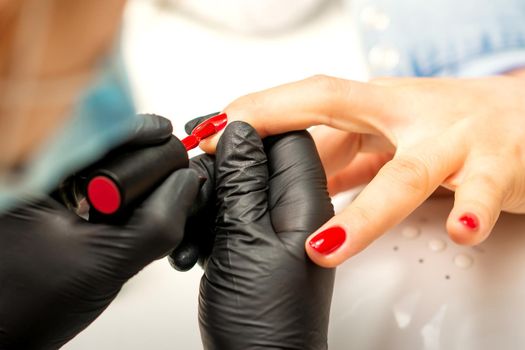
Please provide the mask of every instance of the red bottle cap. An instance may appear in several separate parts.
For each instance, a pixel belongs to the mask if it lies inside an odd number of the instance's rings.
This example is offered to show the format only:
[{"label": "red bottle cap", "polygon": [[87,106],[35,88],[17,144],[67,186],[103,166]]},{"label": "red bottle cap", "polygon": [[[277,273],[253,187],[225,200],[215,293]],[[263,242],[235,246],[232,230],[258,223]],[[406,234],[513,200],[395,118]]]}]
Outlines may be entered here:
[{"label": "red bottle cap", "polygon": [[119,189],[110,177],[102,176],[97,176],[91,179],[87,187],[87,195],[90,203],[96,210],[104,214],[113,214],[120,208],[121,202],[121,195]]}]

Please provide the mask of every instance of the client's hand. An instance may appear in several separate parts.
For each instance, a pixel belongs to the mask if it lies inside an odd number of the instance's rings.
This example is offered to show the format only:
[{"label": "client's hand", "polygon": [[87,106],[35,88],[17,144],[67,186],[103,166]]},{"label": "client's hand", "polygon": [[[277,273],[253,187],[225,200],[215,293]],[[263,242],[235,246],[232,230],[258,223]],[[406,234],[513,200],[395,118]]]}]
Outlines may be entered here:
[{"label": "client's hand", "polygon": [[[351,204],[310,236],[306,245],[309,256],[321,266],[335,266],[361,251],[388,230],[406,217],[441,185],[455,192],[455,201],[446,224],[450,237],[458,243],[472,245],[480,243],[488,237],[501,211],[525,214],[525,79],[516,77],[490,77],[473,79],[403,78],[379,79],[366,83],[328,77],[316,77],[251,94],[238,99],[224,109],[230,121],[242,120],[251,124],[262,137],[317,125],[325,125],[324,129],[313,132],[333,193],[370,181]],[[200,143],[204,150],[212,153],[219,134]]]}]

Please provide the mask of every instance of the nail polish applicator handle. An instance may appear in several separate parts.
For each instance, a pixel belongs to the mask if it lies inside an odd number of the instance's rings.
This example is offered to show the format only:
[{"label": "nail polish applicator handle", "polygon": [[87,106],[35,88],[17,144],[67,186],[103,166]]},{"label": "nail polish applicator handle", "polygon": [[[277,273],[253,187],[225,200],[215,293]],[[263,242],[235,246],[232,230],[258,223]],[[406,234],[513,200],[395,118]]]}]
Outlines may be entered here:
[{"label": "nail polish applicator handle", "polygon": [[180,140],[172,135],[168,141],[162,144],[118,153],[99,163],[95,169],[88,172],[85,193],[91,209],[102,215],[117,215],[152,191],[155,187],[176,170],[188,167],[189,161],[186,149]]},{"label": "nail polish applicator handle", "polygon": [[118,215],[153,191],[160,183],[176,170],[189,167],[188,151],[198,146],[200,141],[216,133],[224,127],[227,121],[225,115],[221,114],[207,120],[198,125],[189,136],[181,140],[172,135],[168,141],[162,144],[122,152],[105,159],[87,172],[85,191],[85,195],[90,205],[90,209],[103,216],[114,216]]}]

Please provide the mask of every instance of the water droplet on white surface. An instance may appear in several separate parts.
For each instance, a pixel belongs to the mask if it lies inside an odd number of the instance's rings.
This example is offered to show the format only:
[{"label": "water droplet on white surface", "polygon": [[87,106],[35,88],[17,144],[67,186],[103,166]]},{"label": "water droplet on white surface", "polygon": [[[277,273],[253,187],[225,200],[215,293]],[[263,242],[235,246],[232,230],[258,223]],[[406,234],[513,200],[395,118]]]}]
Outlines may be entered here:
[{"label": "water droplet on white surface", "polygon": [[447,245],[445,241],[440,239],[434,239],[428,242],[428,247],[431,251],[436,252],[440,252],[445,250]]},{"label": "water droplet on white surface", "polygon": [[415,226],[407,226],[403,228],[401,232],[402,236],[408,239],[413,239],[417,238],[420,234],[421,232],[419,228]]},{"label": "water droplet on white surface", "polygon": [[463,269],[467,269],[471,267],[473,263],[473,258],[465,254],[458,254],[454,259],[454,264],[458,267]]}]

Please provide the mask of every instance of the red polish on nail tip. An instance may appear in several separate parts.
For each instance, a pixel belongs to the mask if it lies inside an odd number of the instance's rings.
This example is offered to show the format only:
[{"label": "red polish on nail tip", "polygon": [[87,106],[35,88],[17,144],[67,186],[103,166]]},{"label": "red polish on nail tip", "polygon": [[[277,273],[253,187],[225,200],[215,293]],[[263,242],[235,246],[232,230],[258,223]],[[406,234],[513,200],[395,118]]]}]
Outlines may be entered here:
[{"label": "red polish on nail tip", "polygon": [[464,214],[459,220],[463,225],[472,230],[476,230],[478,228],[479,224],[477,217],[471,214]]},{"label": "red polish on nail tip", "polygon": [[226,113],[223,113],[208,119],[203,122],[195,127],[190,135],[182,140],[182,142],[188,151],[198,146],[201,140],[202,140],[217,133],[225,127],[227,123],[227,117]]},{"label": "red polish on nail tip", "polygon": [[186,150],[190,150],[195,148],[199,145],[199,141],[194,135],[190,135],[181,140],[181,141],[186,149]]},{"label": "red polish on nail tip", "polygon": [[344,242],[346,238],[346,233],[342,227],[336,226],[337,227],[332,227],[320,232],[310,239],[309,244],[313,249],[320,253],[324,255],[330,254],[339,248]]}]

